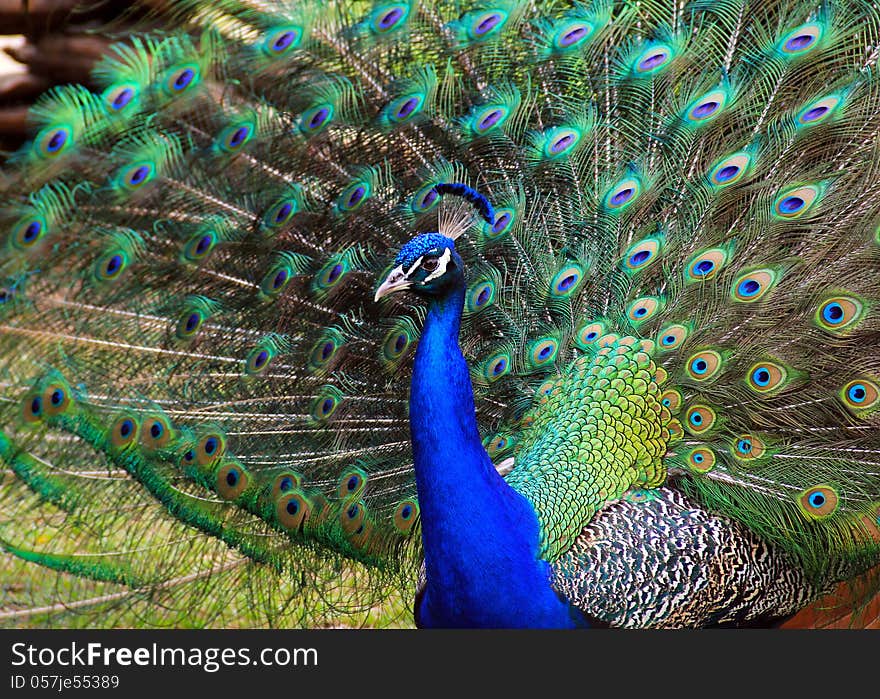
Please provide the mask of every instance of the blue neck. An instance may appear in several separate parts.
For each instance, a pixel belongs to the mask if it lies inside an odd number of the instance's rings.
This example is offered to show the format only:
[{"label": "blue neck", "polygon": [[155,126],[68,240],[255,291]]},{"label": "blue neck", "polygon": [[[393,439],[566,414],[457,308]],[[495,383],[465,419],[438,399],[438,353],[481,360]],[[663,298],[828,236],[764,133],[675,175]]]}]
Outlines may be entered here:
[{"label": "blue neck", "polygon": [[420,508],[427,577],[426,591],[417,610],[420,624],[429,627],[573,627],[576,622],[571,607],[550,588],[550,565],[538,558],[539,525],[531,505],[499,476],[482,445],[477,426],[472,388],[468,368],[457,343],[465,293],[463,280],[446,295],[431,302],[415,358],[410,397],[410,424]]}]

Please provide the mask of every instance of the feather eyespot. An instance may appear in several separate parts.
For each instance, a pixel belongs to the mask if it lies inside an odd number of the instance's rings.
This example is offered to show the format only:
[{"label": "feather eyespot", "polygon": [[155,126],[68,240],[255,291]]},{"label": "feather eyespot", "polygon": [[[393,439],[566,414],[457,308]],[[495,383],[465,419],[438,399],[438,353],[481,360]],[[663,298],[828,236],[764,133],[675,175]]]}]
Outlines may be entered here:
[{"label": "feather eyespot", "polygon": [[109,429],[109,433],[111,445],[115,448],[121,448],[137,442],[139,435],[139,424],[132,416],[124,415],[115,420]]},{"label": "feather eyespot", "polygon": [[845,405],[855,411],[864,411],[874,409],[880,402],[880,387],[872,381],[867,379],[857,379],[846,384],[841,391],[840,395]]},{"label": "feather eyespot", "polygon": [[248,122],[231,125],[222,130],[218,136],[216,142],[219,148],[227,153],[235,153],[242,149],[253,137],[255,133],[255,127],[253,123]]},{"label": "feather eyespot", "polygon": [[250,481],[250,476],[243,466],[235,462],[229,462],[221,466],[217,471],[215,477],[215,490],[219,496],[227,500],[234,500],[240,497],[244,493],[248,486]]},{"label": "feather eyespot", "polygon": [[336,340],[332,337],[327,336],[321,339],[313,346],[310,355],[310,366],[315,369],[321,369],[329,365],[335,356],[339,346]]},{"label": "feather eyespot", "polygon": [[734,184],[742,179],[748,173],[751,168],[752,162],[752,157],[749,153],[743,152],[738,152],[724,158],[715,164],[710,171],[708,176],[711,184],[717,187],[726,187]]},{"label": "feather eyespot", "polygon": [[136,429],[134,421],[129,418],[123,418],[118,424],[117,430],[120,438],[127,439],[136,434]]},{"label": "feather eyespot", "polygon": [[809,211],[818,201],[820,190],[817,186],[810,185],[806,185],[787,190],[778,196],[775,201],[773,207],[774,214],[779,218],[788,220],[798,218]]},{"label": "feather eyespot", "polygon": [[280,202],[271,207],[263,217],[263,224],[270,229],[276,229],[287,223],[298,211],[298,205],[295,199],[288,199]]},{"label": "feather eyespot", "polygon": [[386,360],[391,361],[396,361],[405,354],[413,339],[412,335],[408,328],[404,326],[399,326],[394,328],[387,334],[383,343],[383,354]]},{"label": "feather eyespot", "polygon": [[813,123],[818,122],[830,112],[830,108],[824,105],[820,105],[816,106],[811,106],[798,115],[798,121],[802,124]]},{"label": "feather eyespot", "polygon": [[19,413],[26,423],[32,425],[41,421],[44,417],[43,406],[43,399],[41,395],[36,393],[31,393],[26,395],[22,400]]},{"label": "feather eyespot", "polygon": [[121,169],[117,177],[118,184],[124,189],[130,192],[136,191],[155,180],[157,176],[157,172],[156,165],[152,162],[145,161],[132,164]]},{"label": "feather eyespot", "polygon": [[98,259],[94,267],[95,277],[100,281],[115,281],[120,277],[127,267],[129,262],[128,257],[122,250],[113,251]]},{"label": "feather eyespot", "polygon": [[286,54],[300,44],[302,39],[302,28],[294,26],[279,27],[267,33],[261,45],[263,51],[265,55],[271,58],[277,58]]},{"label": "feather eyespot", "polygon": [[391,345],[389,348],[391,356],[399,357],[403,352],[409,343],[409,339],[405,333],[396,333],[393,338],[389,338]]},{"label": "feather eyespot", "polygon": [[629,491],[623,495],[623,500],[627,502],[640,504],[650,502],[657,499],[657,496],[654,491],[647,489],[637,488]]},{"label": "feather eyespot", "polygon": [[402,3],[378,8],[373,14],[371,23],[371,27],[374,32],[380,34],[387,34],[401,27],[406,21],[410,12],[410,6]]},{"label": "feather eyespot", "polygon": [[191,467],[195,464],[196,458],[196,454],[194,449],[190,448],[185,451],[181,457],[181,464],[184,468]]},{"label": "feather eyespot", "polygon": [[766,454],[766,445],[760,438],[753,434],[743,434],[733,440],[733,456],[739,460],[748,461],[759,459]]},{"label": "feather eyespot", "polygon": [[550,129],[544,136],[543,155],[549,159],[558,158],[571,152],[576,148],[582,137],[582,133],[577,129],[565,127]]},{"label": "feather eyespot", "polygon": [[166,447],[170,443],[172,436],[172,432],[170,424],[164,417],[158,416],[153,416],[145,419],[142,424],[141,433],[141,442],[144,447],[148,449],[160,449]]},{"label": "feather eyespot", "polygon": [[385,109],[385,113],[388,119],[394,123],[403,123],[409,120],[421,112],[425,104],[425,95],[420,93],[411,93],[398,98],[389,103]]},{"label": "feather eyespot", "polygon": [[590,38],[594,31],[594,27],[590,23],[583,21],[578,21],[567,23],[556,31],[553,38],[553,44],[554,48],[560,51],[568,51],[582,45]]},{"label": "feather eyespot", "polygon": [[287,471],[280,474],[273,479],[271,491],[273,500],[277,500],[280,496],[284,494],[300,488],[302,484],[302,475],[291,471]]},{"label": "feather eyespot", "polygon": [[314,107],[303,113],[299,120],[299,128],[302,133],[306,135],[312,135],[321,131],[332,121],[334,114],[334,105],[326,103]]},{"label": "feather eyespot", "polygon": [[539,400],[540,402],[544,402],[546,398],[548,398],[552,392],[556,384],[556,379],[548,379],[541,384],[536,390],[535,395]]},{"label": "feather eyespot", "polygon": [[436,189],[436,184],[432,183],[425,186],[418,190],[412,199],[411,208],[416,213],[423,213],[428,211],[435,207],[439,202],[440,196]]},{"label": "feather eyespot", "polygon": [[196,63],[189,63],[172,69],[167,72],[163,85],[166,94],[170,96],[176,96],[184,93],[199,83],[200,79],[200,66]]},{"label": "feather eyespot", "polygon": [[635,299],[629,304],[626,312],[629,319],[634,325],[638,325],[651,319],[664,307],[662,301],[659,297],[648,296]]},{"label": "feather eyespot", "polygon": [[575,336],[575,344],[585,349],[595,344],[600,338],[606,334],[607,330],[605,323],[601,322],[591,322],[582,326],[577,332]]},{"label": "feather eyespot", "polygon": [[798,112],[796,119],[799,125],[804,126],[810,126],[824,122],[833,115],[840,105],[842,101],[842,97],[835,95],[829,95],[807,105]]},{"label": "feather eyespot", "polygon": [[516,443],[516,439],[506,434],[497,434],[486,442],[486,451],[493,460],[499,456],[510,451]]},{"label": "feather eyespot", "polygon": [[763,298],[770,289],[774,286],[778,279],[778,275],[774,270],[768,269],[755,270],[741,275],[732,284],[731,296],[733,300],[744,303],[751,303]]},{"label": "feather eyespot", "polygon": [[686,112],[685,117],[687,121],[695,124],[708,122],[716,118],[722,113],[727,101],[727,92],[721,89],[716,89],[697,99],[689,106]]},{"label": "feather eyespot", "polygon": [[682,404],[683,398],[681,392],[676,389],[670,389],[661,394],[661,405],[667,409],[672,414],[677,413]]},{"label": "feather eyespot", "polygon": [[783,366],[773,362],[765,361],[753,365],[746,376],[746,382],[749,387],[755,391],[761,393],[770,393],[780,388],[786,383],[788,376],[788,370]]},{"label": "feather eyespot", "polygon": [[45,407],[45,413],[48,415],[55,414],[61,411],[57,408],[64,405],[65,401],[69,400],[63,388],[56,388],[50,387],[44,394],[43,404]]},{"label": "feather eyespot", "polygon": [[479,282],[473,286],[467,297],[467,307],[469,312],[473,313],[484,309],[490,306],[495,302],[496,290],[496,285],[492,280]]},{"label": "feather eyespot", "polygon": [[369,199],[372,194],[372,187],[369,182],[363,181],[359,181],[351,184],[343,190],[337,198],[336,202],[336,206],[339,211],[346,213],[350,213],[357,210]]},{"label": "feather eyespot", "polygon": [[685,416],[685,425],[688,431],[694,434],[701,434],[706,432],[714,426],[717,420],[717,414],[713,409],[707,406],[699,405],[695,405],[687,410]]},{"label": "feather eyespot", "polygon": [[58,415],[67,411],[71,404],[70,390],[67,386],[60,382],[54,381],[47,386],[43,391],[42,396],[42,407],[44,415],[51,417]]},{"label": "feather eyespot", "polygon": [[713,350],[706,350],[696,354],[689,358],[687,365],[687,370],[690,377],[695,380],[700,381],[706,381],[714,377],[722,368],[723,362],[721,355],[717,352]]},{"label": "feather eyespot", "polygon": [[313,507],[311,502],[300,492],[285,492],[280,495],[276,501],[275,508],[275,515],[278,522],[283,528],[289,531],[297,531],[309,517]]},{"label": "feather eyespot", "polygon": [[557,340],[553,338],[542,338],[532,342],[529,352],[529,362],[531,366],[535,368],[551,364],[555,361],[559,347]]},{"label": "feather eyespot", "polygon": [[211,433],[201,437],[195,449],[195,459],[200,466],[205,466],[215,461],[223,456],[226,450],[226,441],[224,435],[217,433]]},{"label": "feather eyespot", "polygon": [[367,193],[367,188],[363,185],[358,185],[345,194],[347,194],[344,200],[344,205],[347,210],[352,210],[365,200]]},{"label": "feather eyespot", "polygon": [[138,95],[139,91],[137,84],[133,83],[123,83],[121,84],[112,86],[105,90],[102,96],[104,104],[109,111],[115,113],[120,113],[127,110],[125,109],[134,104]]},{"label": "feather eyespot", "polygon": [[37,134],[34,145],[36,152],[43,157],[52,158],[56,157],[60,155],[71,147],[73,143],[73,132],[71,128],[66,126],[51,126],[44,129]]},{"label": "feather eyespot", "polygon": [[804,491],[799,495],[797,501],[801,511],[809,519],[821,520],[830,517],[837,509],[839,502],[839,497],[835,489],[828,485],[818,485]]},{"label": "feather eyespot", "polygon": [[48,230],[45,218],[41,216],[30,216],[20,221],[14,226],[11,239],[12,243],[16,248],[24,250],[34,246],[44,237]]},{"label": "feather eyespot", "polygon": [[495,240],[503,236],[511,230],[515,221],[516,214],[513,209],[506,208],[496,209],[495,221],[490,225],[484,222],[484,235],[491,240]]},{"label": "feather eyespot", "polygon": [[342,473],[338,481],[337,492],[337,496],[341,499],[356,497],[360,497],[366,487],[368,479],[367,473],[359,468],[352,468]]},{"label": "feather eyespot", "polygon": [[689,467],[694,471],[698,473],[705,473],[711,470],[714,466],[716,462],[716,455],[709,447],[699,447],[692,450],[688,455],[687,459]]},{"label": "feather eyespot", "polygon": [[206,259],[212,252],[217,242],[217,235],[212,231],[198,232],[188,240],[184,246],[183,251],[183,256],[186,261],[191,262],[200,262]]},{"label": "feather eyespot", "polygon": [[420,511],[417,501],[413,499],[402,500],[396,507],[393,516],[394,527],[402,534],[407,534],[411,532],[418,519]]},{"label": "feather eyespot", "polygon": [[654,236],[643,240],[630,247],[624,255],[623,262],[624,267],[630,271],[639,271],[647,267],[658,260],[663,246],[663,238],[659,236]]},{"label": "feather eyespot", "polygon": [[367,511],[365,504],[361,501],[350,500],[342,503],[342,507],[339,516],[339,522],[345,532],[350,535],[357,534],[359,530],[365,522]]},{"label": "feather eyespot", "polygon": [[175,333],[178,339],[187,340],[193,338],[198,332],[204,321],[204,315],[201,311],[195,310],[185,312],[178,322]]},{"label": "feather eyespot", "polygon": [[125,177],[125,183],[131,187],[136,187],[146,182],[150,172],[149,166],[145,165],[141,165],[131,171],[129,175]]},{"label": "feather eyespot", "polygon": [[502,104],[490,104],[482,107],[475,111],[470,119],[470,128],[476,135],[481,136],[485,135],[496,129],[501,128],[510,116],[511,112],[510,108]]},{"label": "feather eyespot", "polygon": [[311,413],[311,417],[317,424],[325,421],[332,417],[338,408],[341,402],[341,397],[335,392],[325,392],[318,395],[312,403]]},{"label": "feather eyespot", "polygon": [[567,298],[572,296],[579,288],[585,276],[585,269],[579,264],[575,263],[571,263],[566,265],[555,274],[550,283],[550,294],[559,298]]},{"label": "feather eyespot", "polygon": [[491,357],[484,363],[483,376],[491,382],[497,380],[506,374],[511,370],[511,358],[509,354],[505,352]]},{"label": "feather eyespot", "polygon": [[497,10],[491,10],[483,12],[478,12],[472,19],[467,30],[469,37],[473,40],[481,40],[493,35],[500,31],[503,27],[508,19],[508,15],[504,12]]},{"label": "feather eyespot", "polygon": [[657,44],[647,48],[638,55],[633,64],[633,69],[636,74],[645,75],[649,75],[654,74],[668,66],[674,55],[671,47],[661,44]]},{"label": "feather eyespot", "polygon": [[345,277],[350,268],[345,260],[337,259],[329,261],[318,273],[315,279],[315,283],[317,287],[325,291],[333,288],[339,284]]},{"label": "feather eyespot", "polygon": [[728,262],[728,251],[723,248],[713,248],[699,253],[691,259],[686,268],[685,276],[686,282],[698,282],[707,281],[713,279],[717,274]]},{"label": "feather eyespot", "polygon": [[814,319],[818,326],[831,333],[836,333],[851,327],[860,320],[863,314],[864,306],[858,298],[847,296],[835,296],[824,301],[818,306]]},{"label": "feather eyespot", "polygon": [[636,178],[624,178],[608,191],[604,197],[603,202],[605,207],[612,212],[620,212],[624,210],[637,200],[641,191],[641,184]]},{"label": "feather eyespot", "polygon": [[689,112],[689,117],[694,120],[703,120],[708,118],[717,112],[720,107],[720,103],[716,101],[703,101]]},{"label": "feather eyespot", "polygon": [[244,361],[244,369],[246,374],[252,376],[257,375],[265,371],[270,365],[275,356],[275,352],[274,348],[268,345],[259,345],[250,351]]},{"label": "feather eyespot", "polygon": [[255,354],[252,364],[254,369],[258,370],[264,366],[268,360],[269,354],[266,350],[262,350]]},{"label": "feather eyespot", "polygon": [[484,111],[475,117],[475,130],[481,133],[485,133],[499,124],[504,116],[503,109],[493,107]]},{"label": "feather eyespot", "polygon": [[657,347],[662,351],[670,351],[676,349],[686,340],[690,330],[685,325],[679,324],[673,324],[664,327],[658,332],[656,342]]},{"label": "feather eyespot", "polygon": [[270,298],[278,296],[284,290],[291,280],[292,276],[292,269],[286,265],[273,268],[263,277],[260,287],[262,293],[266,296]]},{"label": "feather eyespot", "polygon": [[822,26],[816,23],[807,23],[789,32],[782,38],[778,44],[779,50],[784,54],[790,56],[794,56],[803,54],[816,47],[821,39],[824,32]]}]

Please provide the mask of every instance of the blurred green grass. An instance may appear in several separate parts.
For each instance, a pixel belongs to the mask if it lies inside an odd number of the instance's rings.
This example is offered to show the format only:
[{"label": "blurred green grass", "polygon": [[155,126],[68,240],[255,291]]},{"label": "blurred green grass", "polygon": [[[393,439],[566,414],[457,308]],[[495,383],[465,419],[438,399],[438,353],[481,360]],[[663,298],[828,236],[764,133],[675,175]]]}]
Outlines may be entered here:
[{"label": "blurred green grass", "polygon": [[349,600],[362,596],[353,578],[344,578],[324,599],[323,610],[311,598],[306,605],[297,604],[297,589],[280,577],[270,594],[260,594],[240,574],[252,564],[232,558],[227,569],[214,569],[204,577],[163,590],[134,590],[109,583],[97,583],[54,572],[4,553],[0,557],[0,627],[25,628],[398,628],[413,628],[411,603],[395,590],[389,590],[387,599],[365,609],[348,609]]},{"label": "blurred green grass", "polygon": [[252,561],[220,541],[180,523],[127,479],[110,484],[121,491],[82,512],[69,513],[42,502],[8,471],[0,479],[0,539],[27,550],[102,564],[124,571],[144,584],[135,586],[93,580],[29,562],[0,549],[0,627],[107,628],[412,628],[412,607],[415,574],[386,574],[297,545],[272,530],[255,531],[283,553],[284,572]]}]

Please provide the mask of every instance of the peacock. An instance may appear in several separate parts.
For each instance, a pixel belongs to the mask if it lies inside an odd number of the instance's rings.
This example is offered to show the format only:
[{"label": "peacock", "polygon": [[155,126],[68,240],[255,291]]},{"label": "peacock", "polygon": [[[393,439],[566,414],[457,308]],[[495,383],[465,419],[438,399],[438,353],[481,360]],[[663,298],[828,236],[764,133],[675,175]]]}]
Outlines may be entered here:
[{"label": "peacock", "polygon": [[91,87],[64,84],[43,94],[29,112],[31,140],[9,155],[2,177],[0,300],[1,624],[16,626],[272,626],[399,625],[513,628],[778,626],[831,592],[850,614],[876,594],[880,546],[880,81],[880,8],[866,0],[282,0],[171,0],[140,10],[138,31],[121,31],[93,71]]}]

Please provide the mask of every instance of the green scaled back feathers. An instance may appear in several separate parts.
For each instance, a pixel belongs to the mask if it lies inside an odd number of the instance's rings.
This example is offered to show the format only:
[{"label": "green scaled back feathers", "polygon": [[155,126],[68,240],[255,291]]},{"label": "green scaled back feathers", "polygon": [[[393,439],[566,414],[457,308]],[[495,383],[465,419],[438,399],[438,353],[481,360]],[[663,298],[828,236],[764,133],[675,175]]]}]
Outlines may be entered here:
[{"label": "green scaled back feathers", "polygon": [[[423,314],[400,295],[374,305],[372,292],[402,243],[417,232],[457,225],[468,285],[460,343],[471,368],[480,430],[494,463],[515,459],[508,480],[536,505],[548,561],[563,554],[598,510],[630,489],[672,482],[707,508],[734,518],[791,553],[816,580],[840,564],[868,566],[880,557],[880,292],[878,11],[868,2],[794,4],[737,0],[677,2],[287,2],[174,2],[173,27],[118,43],[94,71],[99,92],[73,86],[50,91],[32,110],[33,140],[11,159],[0,212],[3,252],[0,273],[0,456],[5,468],[0,495],[0,547],[25,588],[0,609],[0,624],[288,625],[406,623],[420,558],[419,519],[407,420],[408,383]],[[453,181],[476,187],[496,208],[492,225],[439,199],[433,185]],[[370,609],[388,597],[402,599],[387,618]],[[53,571],[51,584],[30,572],[34,563]]]}]

